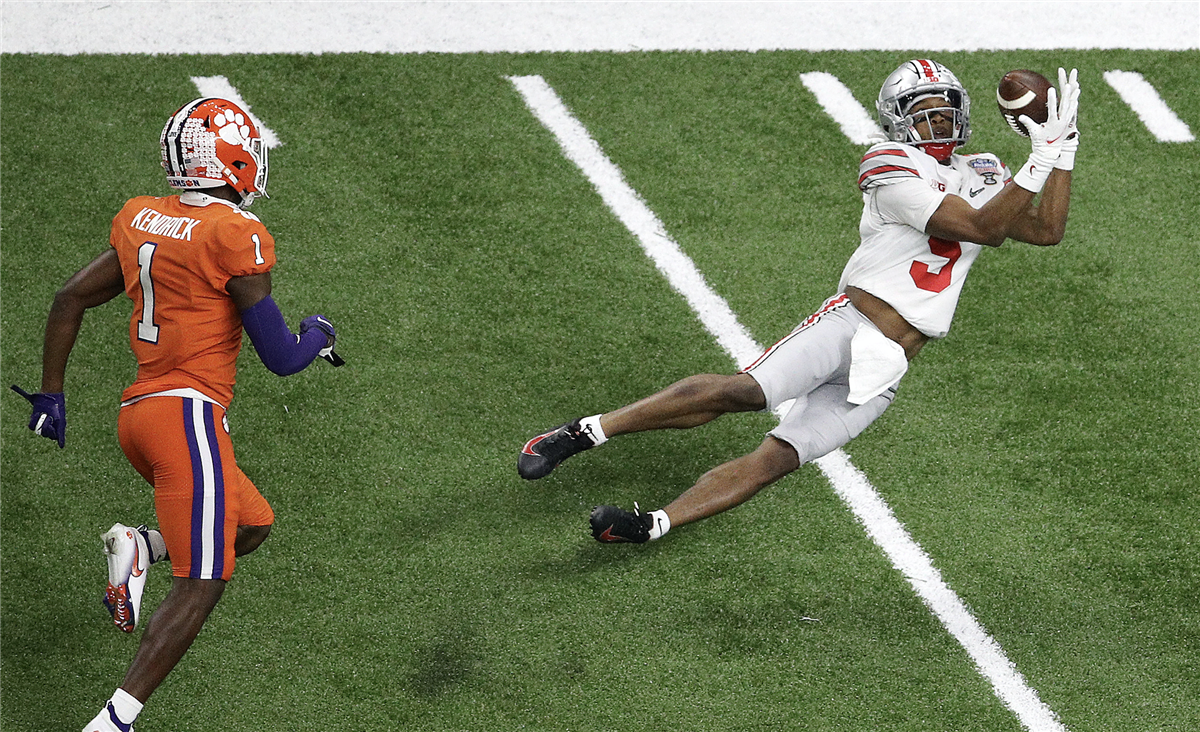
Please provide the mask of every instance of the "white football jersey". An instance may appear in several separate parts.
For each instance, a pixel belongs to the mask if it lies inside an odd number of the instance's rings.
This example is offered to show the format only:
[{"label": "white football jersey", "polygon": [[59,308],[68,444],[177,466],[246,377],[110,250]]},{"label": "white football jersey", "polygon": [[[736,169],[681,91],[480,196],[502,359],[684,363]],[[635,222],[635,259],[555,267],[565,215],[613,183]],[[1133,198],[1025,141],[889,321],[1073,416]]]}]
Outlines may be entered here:
[{"label": "white football jersey", "polygon": [[948,333],[964,281],[981,248],[978,243],[941,240],[924,233],[925,226],[946,195],[954,194],[978,209],[1001,190],[1012,177],[1009,171],[994,154],[952,155],[949,165],[943,165],[916,147],[894,141],[873,145],[861,159],[858,184],[863,193],[864,208],[860,221],[861,242],[844,269],[838,291],[852,285],[873,294],[891,305],[905,320],[926,335],[939,339]]}]

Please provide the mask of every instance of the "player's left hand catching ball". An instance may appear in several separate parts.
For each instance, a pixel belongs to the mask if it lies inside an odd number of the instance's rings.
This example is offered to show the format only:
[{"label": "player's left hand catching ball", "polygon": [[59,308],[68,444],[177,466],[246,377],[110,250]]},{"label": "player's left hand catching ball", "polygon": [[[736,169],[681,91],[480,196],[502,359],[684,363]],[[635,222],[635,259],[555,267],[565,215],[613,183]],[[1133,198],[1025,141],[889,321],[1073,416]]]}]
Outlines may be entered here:
[{"label": "player's left hand catching ball", "polygon": [[[1075,153],[1077,152],[1079,143],[1079,133],[1077,125],[1078,107],[1076,100],[1076,107],[1068,122],[1064,135],[1060,156],[1055,167],[1064,170],[1073,170]],[[1063,96],[1073,96],[1078,99],[1080,93],[1077,70],[1073,68],[1068,75],[1064,68],[1058,68],[1059,88],[1063,90]]]},{"label": "player's left hand catching ball", "polygon": [[63,393],[28,393],[16,385],[12,385],[12,389],[32,404],[32,412],[28,427],[38,435],[51,439],[56,440],[60,448],[65,448],[65,432],[66,428],[65,405],[65,398]]}]

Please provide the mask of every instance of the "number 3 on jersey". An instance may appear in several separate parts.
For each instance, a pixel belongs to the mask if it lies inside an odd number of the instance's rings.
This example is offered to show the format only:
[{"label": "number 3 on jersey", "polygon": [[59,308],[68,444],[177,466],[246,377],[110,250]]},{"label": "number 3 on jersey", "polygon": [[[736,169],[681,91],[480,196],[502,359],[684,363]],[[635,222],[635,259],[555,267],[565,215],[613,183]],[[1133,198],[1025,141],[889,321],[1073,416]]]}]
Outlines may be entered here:
[{"label": "number 3 on jersey", "polygon": [[933,254],[948,260],[941,268],[937,274],[931,273],[928,265],[920,261],[913,261],[910,267],[910,275],[918,288],[930,292],[939,293],[943,291],[950,285],[952,269],[957,260],[962,256],[962,250],[959,242],[930,237],[929,241],[930,249]]},{"label": "number 3 on jersey", "polygon": [[151,343],[158,343],[159,327],[154,322],[155,295],[151,271],[153,258],[158,245],[153,242],[145,242],[139,247],[138,252],[139,282],[142,290],[142,315],[137,324],[137,336],[139,340]]}]

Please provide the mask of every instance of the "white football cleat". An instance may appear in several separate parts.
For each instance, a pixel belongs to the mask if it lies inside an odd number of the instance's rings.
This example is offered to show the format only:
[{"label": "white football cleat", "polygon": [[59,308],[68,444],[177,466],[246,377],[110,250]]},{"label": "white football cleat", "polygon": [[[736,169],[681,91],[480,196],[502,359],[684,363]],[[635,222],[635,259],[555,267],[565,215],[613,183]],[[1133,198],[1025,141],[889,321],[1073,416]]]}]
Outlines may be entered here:
[{"label": "white football cleat", "polygon": [[140,618],[140,606],[150,560],[150,552],[145,539],[137,529],[118,523],[102,536],[108,567],[108,583],[103,602],[111,614],[115,625],[126,633],[133,632]]}]

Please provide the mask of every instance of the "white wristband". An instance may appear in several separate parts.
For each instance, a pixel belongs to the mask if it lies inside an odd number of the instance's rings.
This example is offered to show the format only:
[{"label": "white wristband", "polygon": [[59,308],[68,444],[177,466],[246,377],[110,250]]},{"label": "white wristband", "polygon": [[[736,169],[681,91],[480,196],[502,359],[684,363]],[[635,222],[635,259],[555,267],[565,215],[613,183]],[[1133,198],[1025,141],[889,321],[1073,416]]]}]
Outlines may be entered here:
[{"label": "white wristband", "polygon": [[1013,182],[1025,189],[1034,193],[1040,193],[1054,166],[1036,162],[1034,162],[1032,154],[1021,170],[1013,176]]},{"label": "white wristband", "polygon": [[1064,150],[1060,155],[1054,166],[1057,169],[1067,171],[1072,171],[1074,166],[1075,155],[1074,151],[1069,152]]}]

